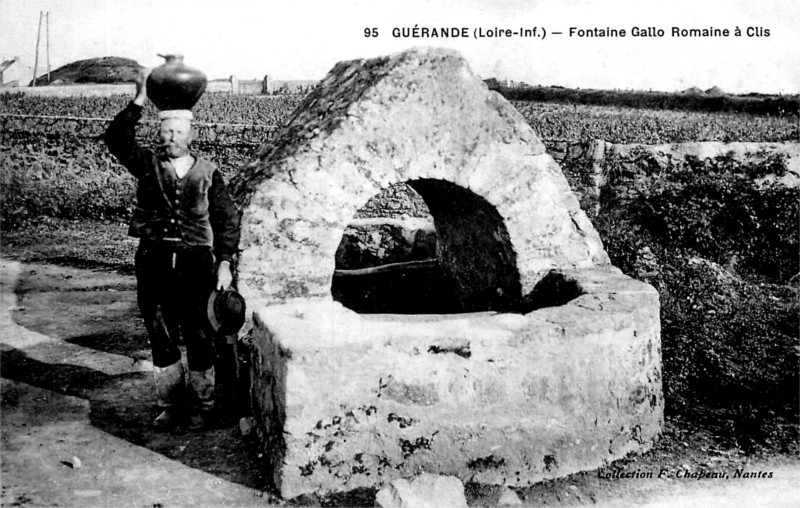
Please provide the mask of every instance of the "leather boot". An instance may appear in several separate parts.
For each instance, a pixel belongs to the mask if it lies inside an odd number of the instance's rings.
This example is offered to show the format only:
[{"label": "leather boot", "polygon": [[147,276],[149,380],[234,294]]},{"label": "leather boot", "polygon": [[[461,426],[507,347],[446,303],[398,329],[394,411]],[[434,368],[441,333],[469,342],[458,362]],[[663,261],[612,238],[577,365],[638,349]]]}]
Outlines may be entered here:
[{"label": "leather boot", "polygon": [[175,427],[179,423],[181,415],[181,405],[185,396],[184,371],[182,363],[179,361],[171,365],[162,368],[154,366],[154,377],[156,389],[157,403],[162,412],[158,415],[154,421],[154,426],[166,429]]},{"label": "leather boot", "polygon": [[193,430],[200,430],[209,426],[212,422],[213,418],[215,387],[215,371],[213,366],[205,371],[189,371],[188,382],[188,386],[193,399],[193,406],[189,416],[189,428]]}]

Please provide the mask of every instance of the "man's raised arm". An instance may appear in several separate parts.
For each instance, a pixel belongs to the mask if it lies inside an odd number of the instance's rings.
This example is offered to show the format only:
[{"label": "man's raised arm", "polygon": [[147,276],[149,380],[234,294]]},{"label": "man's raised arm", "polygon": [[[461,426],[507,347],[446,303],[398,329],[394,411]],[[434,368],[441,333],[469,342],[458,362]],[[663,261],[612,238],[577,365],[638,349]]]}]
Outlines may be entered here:
[{"label": "man's raised arm", "polygon": [[148,72],[142,68],[138,74],[136,80],[136,96],[123,110],[118,113],[109,125],[104,136],[104,140],[111,153],[138,179],[152,160],[153,154],[138,143],[135,137],[135,129],[142,115],[142,110],[146,97],[146,81]]}]

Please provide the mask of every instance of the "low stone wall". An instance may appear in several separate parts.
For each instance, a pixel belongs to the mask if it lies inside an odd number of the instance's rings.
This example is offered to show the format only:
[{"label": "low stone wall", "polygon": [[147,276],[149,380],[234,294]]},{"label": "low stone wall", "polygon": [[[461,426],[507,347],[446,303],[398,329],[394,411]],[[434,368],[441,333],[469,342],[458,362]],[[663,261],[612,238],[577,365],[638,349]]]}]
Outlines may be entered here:
[{"label": "low stone wall", "polygon": [[359,269],[378,266],[384,264],[430,259],[436,257],[436,230],[431,218],[405,218],[377,217],[375,218],[356,218],[348,226],[336,254],[337,270]]},{"label": "low stone wall", "polygon": [[405,217],[422,218],[430,220],[430,211],[427,204],[416,191],[404,183],[400,183],[388,187],[372,198],[357,212],[356,219],[370,219],[382,217],[397,219],[401,219]]},{"label": "low stone wall", "polygon": [[599,146],[594,159],[602,169],[602,175],[598,182],[599,187],[603,188],[656,179],[663,173],[683,169],[691,162],[714,161],[724,164],[732,172],[748,177],[752,167],[763,167],[763,175],[754,178],[762,182],[774,182],[791,187],[800,186],[800,142],[771,143],[739,142],[690,142],[656,145],[603,143]]},{"label": "low stone wall", "polygon": [[746,176],[746,169],[753,166],[770,165],[772,173],[758,178],[764,182],[776,181],[781,184],[793,187],[800,186],[800,142],[771,143],[741,142],[692,142],[655,145],[633,144],[618,144],[597,140],[546,140],[547,151],[559,163],[573,190],[579,196],[582,207],[591,217],[599,213],[601,194],[608,193],[618,197],[638,195],[637,188],[649,185],[666,173],[683,169],[693,161],[718,161],[723,159],[733,171],[740,171]]}]

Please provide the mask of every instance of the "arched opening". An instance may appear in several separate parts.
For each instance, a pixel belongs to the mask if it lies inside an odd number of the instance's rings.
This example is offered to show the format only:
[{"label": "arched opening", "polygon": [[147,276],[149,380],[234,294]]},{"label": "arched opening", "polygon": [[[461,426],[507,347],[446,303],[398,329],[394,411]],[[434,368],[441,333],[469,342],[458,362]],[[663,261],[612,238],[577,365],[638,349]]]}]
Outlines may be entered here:
[{"label": "arched opening", "polygon": [[516,266],[516,258],[502,217],[490,203],[471,191],[447,181],[435,179],[418,179],[391,186],[372,198],[357,213],[345,233],[337,251],[332,293],[334,299],[359,313],[440,314],[494,310],[499,311],[513,310],[521,300],[519,276]]}]

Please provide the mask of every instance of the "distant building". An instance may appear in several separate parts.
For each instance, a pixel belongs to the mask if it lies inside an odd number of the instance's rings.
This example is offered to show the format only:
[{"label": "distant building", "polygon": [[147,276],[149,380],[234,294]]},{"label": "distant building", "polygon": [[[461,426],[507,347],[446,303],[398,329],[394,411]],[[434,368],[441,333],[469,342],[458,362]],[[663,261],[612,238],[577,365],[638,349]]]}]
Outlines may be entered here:
[{"label": "distant building", "polygon": [[266,95],[270,95],[274,93],[274,81],[272,77],[268,74],[263,77],[262,81],[262,85],[261,94]]},{"label": "distant building", "polygon": [[519,82],[508,79],[504,79],[500,80],[492,77],[484,80],[490,90],[497,90],[501,88],[529,88],[531,87],[528,83],[524,82]]},{"label": "distant building", "polygon": [[7,60],[0,63],[0,86],[5,85],[4,74],[7,68],[11,66],[16,60],[17,59],[10,59],[12,60]]},{"label": "distant building", "polygon": [[0,86],[6,87],[17,86],[21,83],[27,83],[28,77],[32,75],[32,71],[24,65],[19,57],[15,57],[11,59],[3,61],[0,65]]},{"label": "distant building", "polygon": [[500,87],[501,83],[495,78],[488,78],[484,80],[490,91],[491,90],[498,90]]}]

